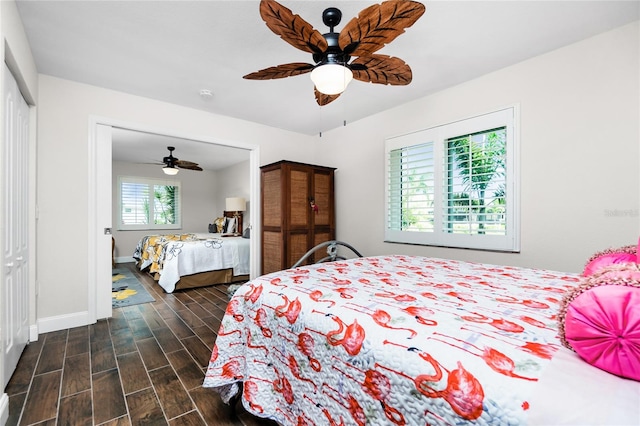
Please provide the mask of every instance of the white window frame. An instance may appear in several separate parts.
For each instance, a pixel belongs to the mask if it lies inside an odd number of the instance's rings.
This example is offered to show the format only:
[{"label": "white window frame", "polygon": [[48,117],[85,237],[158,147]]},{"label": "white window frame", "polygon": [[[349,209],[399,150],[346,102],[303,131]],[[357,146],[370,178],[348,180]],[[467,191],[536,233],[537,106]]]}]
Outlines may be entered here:
[{"label": "white window frame", "polygon": [[[181,182],[178,180],[160,179],[156,179],[144,177],[124,176],[118,176],[118,219],[117,230],[158,230],[181,229],[182,213],[182,207],[181,196],[182,198]],[[151,216],[146,219],[151,223],[132,225],[127,225],[123,223],[122,214],[122,182],[126,183],[145,184],[150,187],[150,209],[149,213]],[[178,193],[176,203],[176,213],[177,219],[175,224],[153,224],[153,211],[154,193],[153,189],[154,185],[167,186],[174,186],[178,188]]]},{"label": "white window frame", "polygon": [[[384,234],[385,242],[402,243],[433,246],[510,252],[520,252],[520,207],[519,184],[519,108],[517,104],[508,107],[469,118],[403,135],[385,138],[385,230]],[[506,227],[505,235],[470,234],[472,235],[447,233],[444,229],[444,210],[446,183],[444,178],[447,140],[463,135],[481,132],[506,126],[506,171],[505,175]],[[423,144],[433,142],[434,170],[434,231],[413,231],[392,229],[389,225],[390,215],[390,151]]]}]

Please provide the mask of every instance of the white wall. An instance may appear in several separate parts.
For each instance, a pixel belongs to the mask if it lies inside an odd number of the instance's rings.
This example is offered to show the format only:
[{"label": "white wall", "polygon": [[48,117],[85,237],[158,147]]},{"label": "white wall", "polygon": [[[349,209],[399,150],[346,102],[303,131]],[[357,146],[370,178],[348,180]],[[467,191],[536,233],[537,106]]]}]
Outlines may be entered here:
[{"label": "white wall", "polygon": [[[162,171],[160,166],[128,163],[124,162],[112,162],[112,216],[113,234],[115,241],[115,257],[123,261],[133,261],[132,256],[138,242],[144,235],[163,232],[144,230],[118,230],[118,176],[135,177],[145,177],[165,180],[169,179],[181,183],[181,229],[168,231],[172,233],[208,232],[208,225],[217,210],[215,200],[217,192],[218,173],[213,171],[198,171],[182,170],[174,177],[167,176]],[[244,179],[248,184],[248,176]]]},{"label": "white wall", "polygon": [[226,209],[225,204],[226,197],[240,197],[245,198],[247,205],[247,209],[243,214],[243,228],[247,228],[250,224],[251,202],[249,180],[250,165],[248,161],[228,167],[217,172],[216,177],[216,184],[217,188],[215,201],[217,208],[215,209],[216,215],[212,219],[222,216],[222,212]]},{"label": "white wall", "polygon": [[39,215],[37,241],[38,272],[40,292],[37,315],[39,320],[61,317],[87,311],[88,287],[95,283],[87,283],[88,266],[88,152],[89,117],[97,116],[166,130],[166,134],[181,134],[224,142],[235,141],[260,146],[260,163],[265,164],[285,158],[305,162],[311,141],[310,137],[252,123],[78,83],[40,74],[39,80],[38,161],[38,191]]},{"label": "white wall", "polygon": [[[639,30],[637,22],[515,65],[324,134],[316,149],[317,163],[337,167],[336,180],[337,237],[353,245],[367,255],[397,253],[422,255],[568,271],[581,271],[587,259],[593,252],[607,248],[637,243],[640,233],[639,216],[640,146]],[[384,138],[423,129],[490,111],[511,104],[520,104],[521,254],[510,254],[383,243]]]}]

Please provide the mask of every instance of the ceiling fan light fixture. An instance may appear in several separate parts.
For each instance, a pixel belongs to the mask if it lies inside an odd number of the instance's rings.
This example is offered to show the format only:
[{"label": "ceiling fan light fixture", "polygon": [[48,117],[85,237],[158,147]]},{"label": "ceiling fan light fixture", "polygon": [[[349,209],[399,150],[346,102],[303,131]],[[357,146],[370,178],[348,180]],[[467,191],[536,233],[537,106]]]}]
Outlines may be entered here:
[{"label": "ceiling fan light fixture", "polygon": [[179,169],[172,166],[166,166],[162,168],[163,172],[168,175],[177,175],[179,171]]},{"label": "ceiling fan light fixture", "polygon": [[338,64],[332,63],[318,66],[312,70],[310,77],[318,91],[327,95],[336,95],[342,93],[347,87],[353,78],[353,73],[348,67]]}]

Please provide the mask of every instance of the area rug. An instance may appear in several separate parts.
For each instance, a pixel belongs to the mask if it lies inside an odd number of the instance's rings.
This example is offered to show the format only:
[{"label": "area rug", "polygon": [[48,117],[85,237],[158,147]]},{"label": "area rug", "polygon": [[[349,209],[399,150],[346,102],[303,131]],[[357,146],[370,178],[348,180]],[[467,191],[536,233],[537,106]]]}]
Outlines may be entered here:
[{"label": "area rug", "polygon": [[118,308],[156,301],[146,290],[131,271],[125,268],[116,268],[112,270],[112,308]]},{"label": "area rug", "polygon": [[227,292],[229,299],[231,299],[235,293],[244,283],[239,283],[241,284],[232,284],[228,286],[227,291]]}]

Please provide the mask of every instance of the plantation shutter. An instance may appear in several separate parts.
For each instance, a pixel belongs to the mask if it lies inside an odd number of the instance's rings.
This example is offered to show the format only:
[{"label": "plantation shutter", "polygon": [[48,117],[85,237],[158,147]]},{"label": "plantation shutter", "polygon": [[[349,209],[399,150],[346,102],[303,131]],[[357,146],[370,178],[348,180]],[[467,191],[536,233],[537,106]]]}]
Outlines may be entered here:
[{"label": "plantation shutter", "polygon": [[434,212],[433,208],[434,196],[433,185],[434,167],[433,142],[418,144],[391,150],[388,155],[388,221],[387,226],[390,230],[403,231],[410,231],[433,232]]},{"label": "plantation shutter", "polygon": [[148,223],[149,189],[149,185],[140,183],[122,181],[120,186],[121,192],[121,222],[125,225],[140,225]]}]

